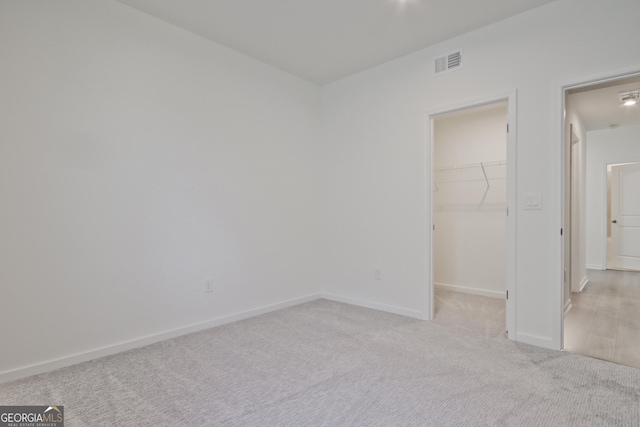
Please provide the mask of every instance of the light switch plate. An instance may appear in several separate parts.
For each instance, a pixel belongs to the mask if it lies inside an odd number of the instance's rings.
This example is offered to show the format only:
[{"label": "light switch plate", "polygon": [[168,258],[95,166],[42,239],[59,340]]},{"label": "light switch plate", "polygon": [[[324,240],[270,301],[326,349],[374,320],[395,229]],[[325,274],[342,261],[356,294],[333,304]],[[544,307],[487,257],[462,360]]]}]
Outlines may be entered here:
[{"label": "light switch plate", "polygon": [[539,193],[529,193],[524,195],[524,209],[527,210],[540,210],[542,209],[541,200],[541,194]]}]

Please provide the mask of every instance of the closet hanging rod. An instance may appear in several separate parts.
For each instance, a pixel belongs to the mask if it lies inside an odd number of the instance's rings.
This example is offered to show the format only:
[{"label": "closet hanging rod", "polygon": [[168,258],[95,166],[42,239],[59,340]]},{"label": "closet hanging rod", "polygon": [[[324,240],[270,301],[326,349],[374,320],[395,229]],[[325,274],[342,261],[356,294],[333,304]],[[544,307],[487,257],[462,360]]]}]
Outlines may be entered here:
[{"label": "closet hanging rod", "polygon": [[[504,178],[500,176],[498,177],[495,176],[496,172],[502,172],[500,175],[506,172],[506,161],[501,160],[499,161],[482,162],[471,164],[466,164],[434,169],[434,172],[441,177],[440,179],[436,176],[434,180],[435,192],[439,191],[437,183],[446,183],[461,182],[480,181],[485,182],[487,188],[490,188],[490,180]],[[474,173],[475,177],[469,177],[467,172],[463,173],[468,176],[462,179],[442,179],[442,174],[444,174],[459,171],[461,172],[465,170],[476,170],[482,174]],[[494,172],[488,173],[488,170]]]}]

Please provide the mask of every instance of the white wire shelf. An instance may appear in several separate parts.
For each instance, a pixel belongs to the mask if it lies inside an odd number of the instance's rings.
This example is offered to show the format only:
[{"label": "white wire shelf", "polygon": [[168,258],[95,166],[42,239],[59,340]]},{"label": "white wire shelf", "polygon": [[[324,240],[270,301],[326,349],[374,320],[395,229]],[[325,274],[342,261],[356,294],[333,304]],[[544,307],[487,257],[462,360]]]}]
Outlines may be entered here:
[{"label": "white wire shelf", "polygon": [[481,162],[470,164],[458,165],[434,169],[434,183],[435,191],[439,191],[439,184],[446,184],[470,182],[484,182],[489,189],[491,185],[491,181],[506,179],[506,161],[502,160],[500,161]]}]

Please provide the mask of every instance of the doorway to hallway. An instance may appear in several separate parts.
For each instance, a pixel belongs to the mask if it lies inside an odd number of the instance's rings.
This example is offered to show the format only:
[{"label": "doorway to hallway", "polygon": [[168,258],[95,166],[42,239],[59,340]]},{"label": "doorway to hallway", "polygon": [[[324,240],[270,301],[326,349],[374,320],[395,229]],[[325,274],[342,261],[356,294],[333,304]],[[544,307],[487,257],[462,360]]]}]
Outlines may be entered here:
[{"label": "doorway to hallway", "polygon": [[564,164],[564,252],[562,345],[565,350],[640,368],[640,320],[636,320],[640,307],[640,270],[634,260],[640,260],[640,208],[640,166],[626,166],[640,161],[640,148],[637,143],[640,132],[640,106],[625,105],[621,94],[640,86],[640,74],[636,73],[564,88],[565,103]]}]

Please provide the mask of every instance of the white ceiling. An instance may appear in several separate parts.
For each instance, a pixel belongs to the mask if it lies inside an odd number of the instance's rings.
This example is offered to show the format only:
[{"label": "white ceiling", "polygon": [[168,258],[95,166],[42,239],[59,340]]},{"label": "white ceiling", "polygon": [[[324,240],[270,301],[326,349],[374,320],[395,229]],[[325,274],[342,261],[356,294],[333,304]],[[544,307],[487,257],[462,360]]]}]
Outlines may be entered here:
[{"label": "white ceiling", "polygon": [[640,102],[633,106],[629,107],[622,105],[619,99],[619,92],[640,89],[640,75],[633,77],[627,78],[573,90],[568,92],[568,96],[573,107],[583,123],[587,131],[609,128],[610,125],[627,126],[640,124]]},{"label": "white ceiling", "polygon": [[542,5],[554,0],[238,0],[117,0],[123,3],[310,81],[322,84],[332,81],[413,52],[450,38]]}]

